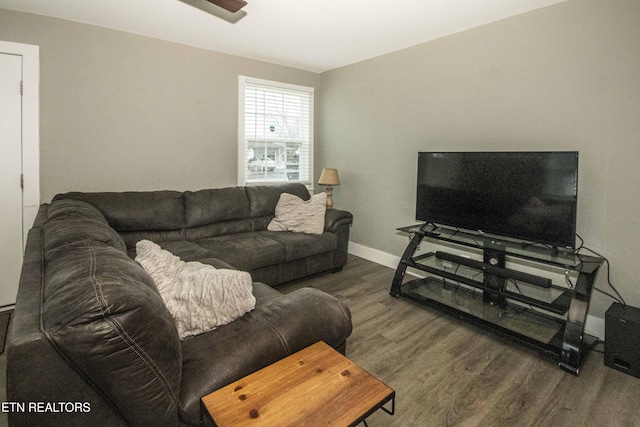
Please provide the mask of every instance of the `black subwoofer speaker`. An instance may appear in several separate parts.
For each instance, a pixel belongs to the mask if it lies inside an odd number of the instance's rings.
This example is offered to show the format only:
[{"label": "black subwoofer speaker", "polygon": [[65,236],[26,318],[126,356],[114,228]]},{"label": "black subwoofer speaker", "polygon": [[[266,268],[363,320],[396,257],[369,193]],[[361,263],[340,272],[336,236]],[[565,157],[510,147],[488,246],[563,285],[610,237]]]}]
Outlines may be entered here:
[{"label": "black subwoofer speaker", "polygon": [[605,342],[604,361],[605,365],[612,368],[636,377],[640,378],[640,309],[629,306],[623,306],[618,303],[613,303],[605,313]]}]

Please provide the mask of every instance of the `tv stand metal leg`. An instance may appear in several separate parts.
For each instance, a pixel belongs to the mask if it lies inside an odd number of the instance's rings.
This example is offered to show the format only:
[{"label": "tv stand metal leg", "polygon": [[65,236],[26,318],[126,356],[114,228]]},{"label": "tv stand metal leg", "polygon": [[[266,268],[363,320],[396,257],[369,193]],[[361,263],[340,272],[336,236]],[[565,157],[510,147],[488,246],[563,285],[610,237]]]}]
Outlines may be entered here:
[{"label": "tv stand metal leg", "polygon": [[[566,322],[560,358],[560,367],[573,373],[578,376],[581,367],[592,344],[588,339],[584,332],[584,328],[591,298],[593,288],[599,267],[603,261],[589,261],[597,266],[590,269],[586,268],[579,272],[572,299],[570,305]],[[588,261],[583,261],[583,267]]]},{"label": "tv stand metal leg", "polygon": [[404,275],[409,264],[413,256],[424,236],[423,232],[418,232],[413,235],[409,243],[402,256],[393,279],[390,294],[395,297],[399,297],[401,294],[401,286]]}]

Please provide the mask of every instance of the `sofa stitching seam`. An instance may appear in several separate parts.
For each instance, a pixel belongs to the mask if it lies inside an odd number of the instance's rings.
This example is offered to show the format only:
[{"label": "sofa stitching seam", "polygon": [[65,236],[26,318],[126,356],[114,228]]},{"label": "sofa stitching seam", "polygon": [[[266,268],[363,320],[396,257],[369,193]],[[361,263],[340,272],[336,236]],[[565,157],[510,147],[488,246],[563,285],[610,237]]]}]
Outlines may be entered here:
[{"label": "sofa stitching seam", "polygon": [[[49,331],[44,324],[44,294],[45,270],[45,258],[44,251],[42,251],[40,264],[41,268],[40,306],[40,314],[39,319],[40,325],[40,329],[47,339],[47,340],[61,357],[84,379],[88,382],[93,389],[110,404],[115,411],[121,416],[125,418],[121,410],[104,391],[95,384],[69,357],[59,346],[55,339],[51,335]],[[40,237],[41,241],[41,248],[44,248],[44,235],[41,231]]]},{"label": "sofa stitching seam", "polygon": [[287,354],[290,354],[290,349],[284,337],[275,327],[264,315],[260,313],[256,313],[257,316],[261,318],[274,333],[281,343],[285,350]]},{"label": "sofa stitching seam", "polygon": [[100,310],[103,318],[111,324],[118,335],[128,347],[132,349],[151,371],[155,377],[159,379],[167,393],[175,405],[176,409],[180,408],[179,400],[171,388],[168,380],[164,374],[157,368],[151,359],[141,346],[131,337],[117,320],[112,317],[102,293],[102,288],[96,279],[95,271],[96,259],[95,249],[91,247],[92,257],[92,264],[90,274],[90,279],[95,291]]}]

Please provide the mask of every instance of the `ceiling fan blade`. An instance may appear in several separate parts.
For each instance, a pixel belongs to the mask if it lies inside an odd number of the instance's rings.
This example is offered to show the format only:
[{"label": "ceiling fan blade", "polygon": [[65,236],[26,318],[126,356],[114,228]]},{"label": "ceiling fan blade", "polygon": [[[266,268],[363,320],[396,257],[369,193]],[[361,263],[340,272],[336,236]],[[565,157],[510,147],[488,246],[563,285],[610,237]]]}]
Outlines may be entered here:
[{"label": "ceiling fan blade", "polygon": [[206,0],[230,12],[234,13],[242,8],[247,5],[247,2],[243,0]]}]

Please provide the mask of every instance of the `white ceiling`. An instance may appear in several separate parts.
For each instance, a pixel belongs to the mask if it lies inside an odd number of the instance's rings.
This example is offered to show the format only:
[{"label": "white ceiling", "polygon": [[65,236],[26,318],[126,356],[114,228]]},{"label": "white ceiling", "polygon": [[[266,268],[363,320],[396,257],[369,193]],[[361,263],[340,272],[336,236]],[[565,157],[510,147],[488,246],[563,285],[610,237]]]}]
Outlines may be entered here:
[{"label": "white ceiling", "polygon": [[[128,32],[212,50],[316,72],[323,72],[529,11],[561,2],[566,0],[248,0],[248,5],[240,12],[246,14],[232,23],[224,18],[224,11],[202,0],[0,0],[0,8],[9,9],[60,18]],[[219,16],[207,12],[192,5],[201,5]]]}]

